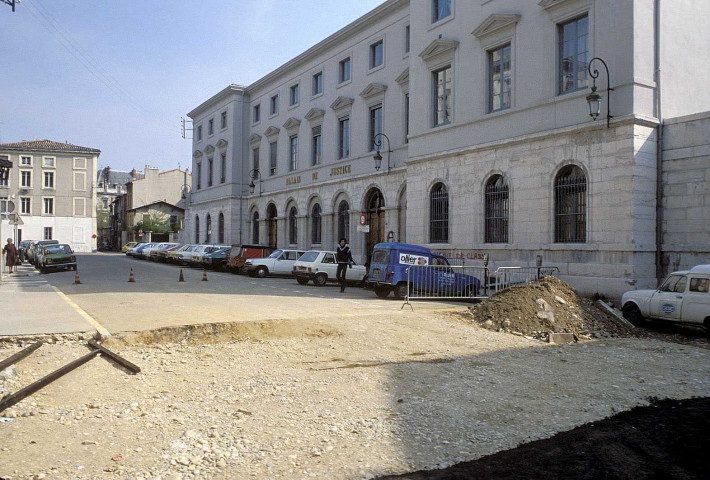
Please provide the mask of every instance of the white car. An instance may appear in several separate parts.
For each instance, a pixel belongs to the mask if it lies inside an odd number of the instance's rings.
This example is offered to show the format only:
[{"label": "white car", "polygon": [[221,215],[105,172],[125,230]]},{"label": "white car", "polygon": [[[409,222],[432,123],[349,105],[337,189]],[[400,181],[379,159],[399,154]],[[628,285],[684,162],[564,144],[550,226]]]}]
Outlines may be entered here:
[{"label": "white car", "polygon": [[195,266],[202,267],[205,256],[218,250],[222,248],[230,247],[223,245],[205,245],[204,248],[193,251],[190,260],[190,265]]},{"label": "white car", "polygon": [[[294,263],[293,274],[299,284],[305,285],[312,280],[316,286],[323,286],[329,281],[336,282],[337,266],[336,255],[334,251],[318,251],[315,250],[304,253],[298,261]],[[361,265],[354,264],[353,266],[346,269],[346,281],[350,283],[359,283],[364,284],[367,276],[367,271],[365,267]]]},{"label": "white car", "polygon": [[638,290],[626,292],[622,297],[622,310],[625,318],[633,323],[637,323],[647,318],[669,321],[673,322],[700,325],[710,328],[710,265],[698,265],[687,271],[672,272],[657,290]]},{"label": "white car", "polygon": [[277,249],[265,258],[255,258],[247,259],[242,271],[252,276],[263,278],[269,275],[292,275],[294,263],[305,253],[301,250]]}]

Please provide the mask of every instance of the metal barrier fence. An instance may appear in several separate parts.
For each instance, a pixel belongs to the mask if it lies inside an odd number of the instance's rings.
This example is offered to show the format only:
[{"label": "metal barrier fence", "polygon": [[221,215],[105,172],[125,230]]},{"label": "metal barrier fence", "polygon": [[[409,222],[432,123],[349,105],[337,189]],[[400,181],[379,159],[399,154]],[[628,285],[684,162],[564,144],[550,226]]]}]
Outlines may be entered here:
[{"label": "metal barrier fence", "polygon": [[413,300],[439,299],[446,300],[464,300],[485,299],[494,293],[510,286],[526,284],[548,275],[556,276],[560,273],[558,267],[499,267],[495,272],[486,267],[472,266],[428,265],[424,266],[412,266],[407,269],[407,282],[408,288],[404,296],[406,306]]}]

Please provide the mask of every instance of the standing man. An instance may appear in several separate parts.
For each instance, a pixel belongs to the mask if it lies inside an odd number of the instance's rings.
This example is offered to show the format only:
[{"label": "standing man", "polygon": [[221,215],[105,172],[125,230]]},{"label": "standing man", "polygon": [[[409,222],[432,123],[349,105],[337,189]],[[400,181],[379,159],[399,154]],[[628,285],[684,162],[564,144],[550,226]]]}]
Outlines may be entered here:
[{"label": "standing man", "polygon": [[336,253],[336,259],[338,264],[337,269],[336,277],[341,286],[341,292],[345,292],[346,280],[346,270],[349,266],[351,269],[354,262],[350,249],[345,238],[341,238]]}]

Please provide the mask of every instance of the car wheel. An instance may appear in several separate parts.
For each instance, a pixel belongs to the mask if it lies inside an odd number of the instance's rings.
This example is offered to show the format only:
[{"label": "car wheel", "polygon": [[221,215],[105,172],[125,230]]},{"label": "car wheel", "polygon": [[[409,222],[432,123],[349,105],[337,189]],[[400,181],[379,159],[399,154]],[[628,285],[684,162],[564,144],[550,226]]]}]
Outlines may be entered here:
[{"label": "car wheel", "polygon": [[43,267],[39,267],[39,270],[41,274],[45,274],[47,273],[47,269]]},{"label": "car wheel", "polygon": [[255,272],[255,276],[259,278],[265,278],[268,274],[268,268],[263,266],[259,267],[258,267]]},{"label": "car wheel", "polygon": [[307,278],[303,277],[296,277],[296,280],[298,284],[303,285],[307,285],[308,281],[309,281]]},{"label": "car wheel", "polygon": [[407,282],[400,282],[394,289],[394,293],[396,298],[402,300],[400,299],[405,299],[410,291],[410,290],[409,286]]},{"label": "car wheel", "polygon": [[639,309],[636,305],[631,303],[624,306],[622,311],[623,317],[633,324],[638,325],[642,323],[644,319]]},{"label": "car wheel", "polygon": [[320,287],[325,285],[327,281],[327,274],[323,273],[320,273],[316,275],[314,279],[314,283],[315,285]]},{"label": "car wheel", "polygon": [[376,287],[375,290],[377,297],[381,298],[385,298],[389,296],[391,290],[390,287]]},{"label": "car wheel", "polygon": [[367,282],[368,276],[366,273],[361,280],[359,285],[360,285],[361,288],[366,288],[367,286]]}]

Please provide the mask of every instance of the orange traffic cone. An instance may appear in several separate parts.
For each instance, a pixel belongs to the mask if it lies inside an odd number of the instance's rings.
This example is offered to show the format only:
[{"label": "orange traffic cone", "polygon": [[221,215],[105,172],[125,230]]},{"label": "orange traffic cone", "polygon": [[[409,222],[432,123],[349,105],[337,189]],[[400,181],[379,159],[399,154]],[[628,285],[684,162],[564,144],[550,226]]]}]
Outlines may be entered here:
[{"label": "orange traffic cone", "polygon": [[202,281],[208,281],[207,277],[207,273],[206,268],[204,271],[203,269],[203,274]]},{"label": "orange traffic cone", "polygon": [[183,269],[182,268],[180,269],[179,280],[177,281],[181,282],[184,282],[185,280],[184,281]]},{"label": "orange traffic cone", "polygon": [[136,281],[135,278],[134,273],[132,268],[131,267],[128,282],[132,283]]},{"label": "orange traffic cone", "polygon": [[75,270],[75,275],[74,284],[77,285],[81,284],[80,277],[78,271],[79,270]]}]

